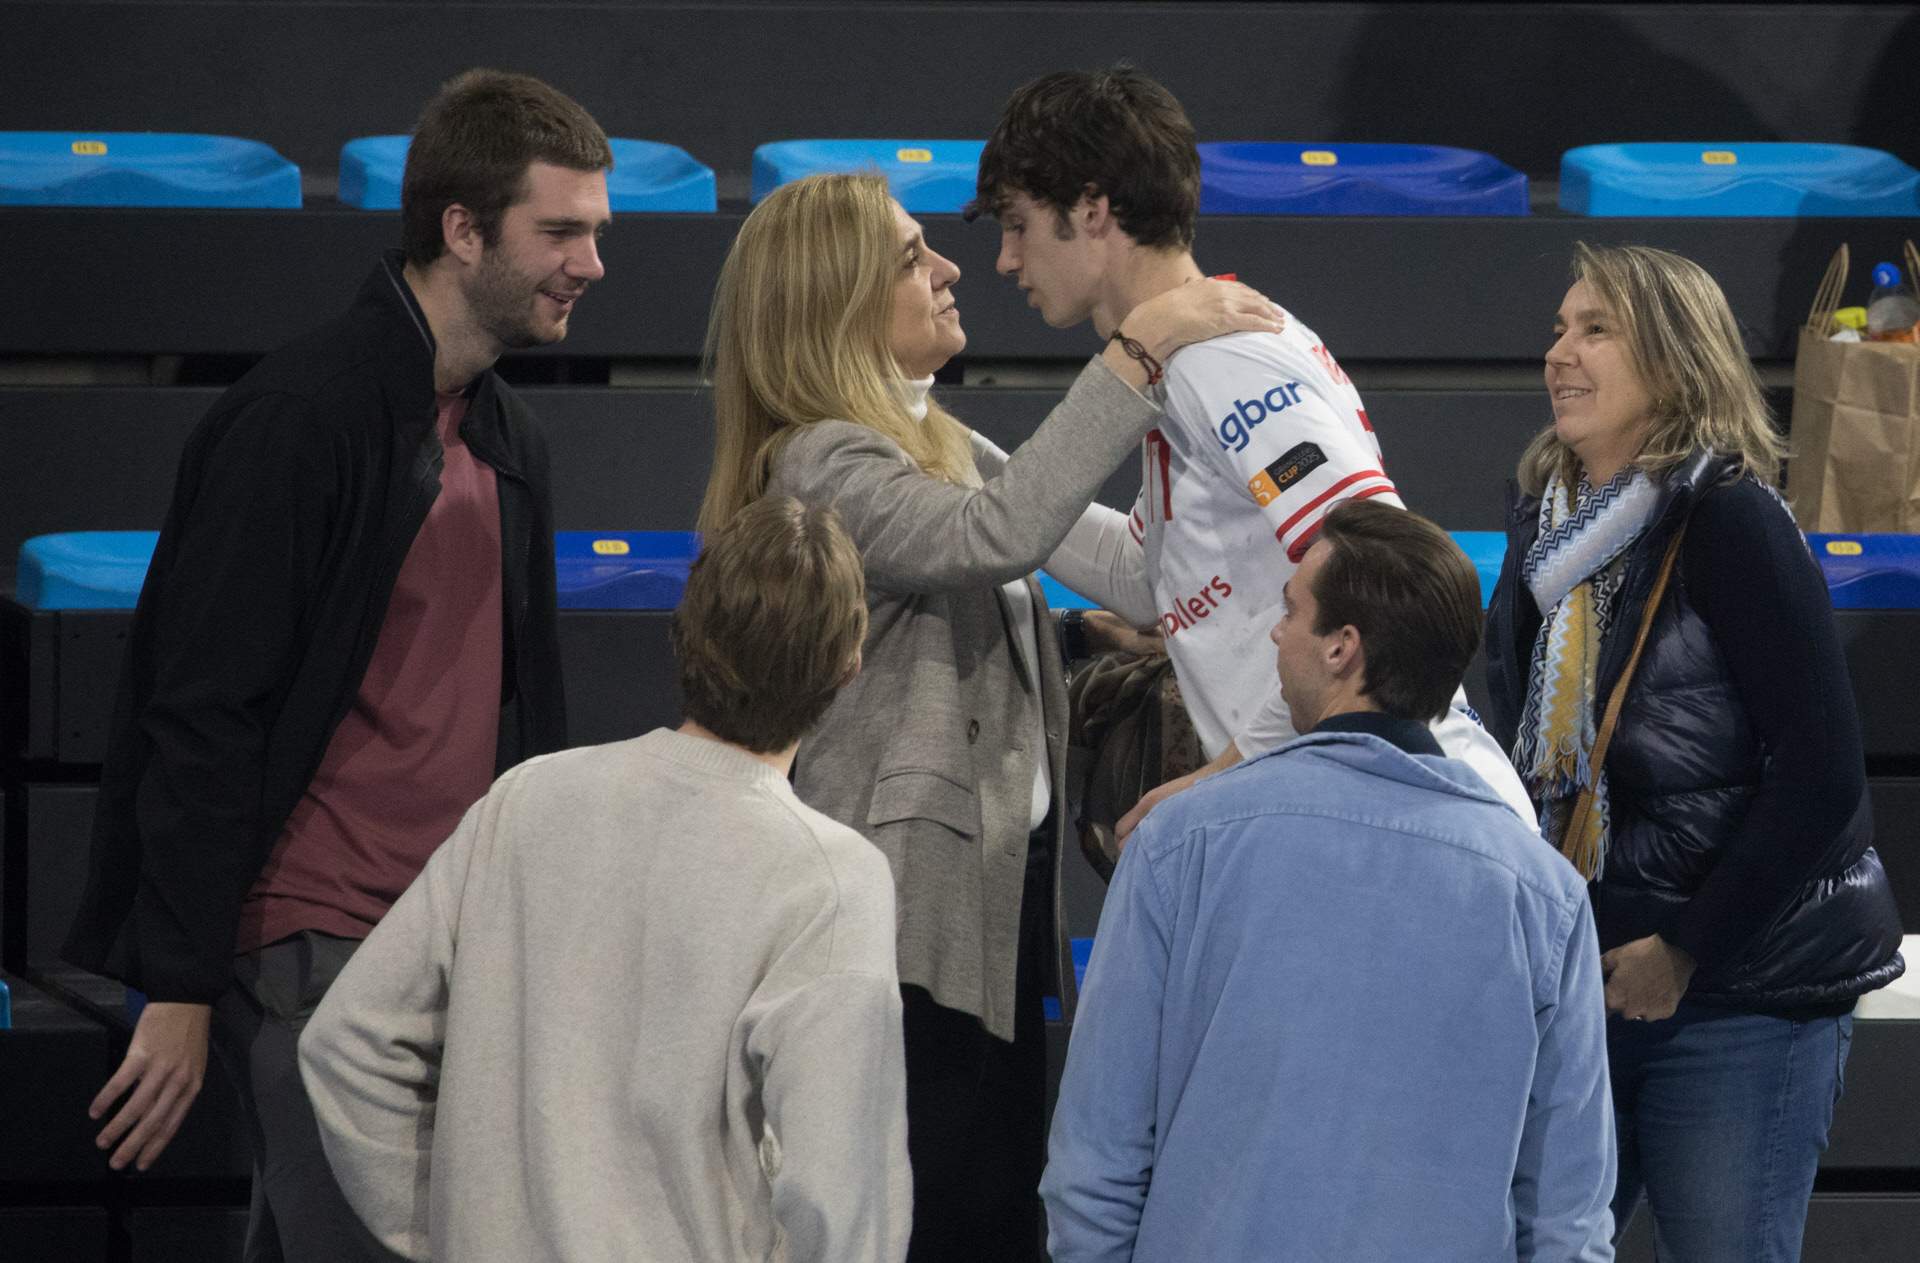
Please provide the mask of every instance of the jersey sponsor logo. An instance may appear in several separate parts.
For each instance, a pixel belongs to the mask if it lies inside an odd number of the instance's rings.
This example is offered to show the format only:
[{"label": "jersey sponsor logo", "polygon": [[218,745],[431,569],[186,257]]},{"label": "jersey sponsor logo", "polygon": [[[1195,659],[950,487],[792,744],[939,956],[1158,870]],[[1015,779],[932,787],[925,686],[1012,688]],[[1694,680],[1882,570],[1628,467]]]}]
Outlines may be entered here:
[{"label": "jersey sponsor logo", "polygon": [[1327,462],[1327,457],[1319,446],[1311,442],[1302,442],[1282,455],[1248,482],[1248,486],[1257,502],[1263,507],[1269,505],[1310,472]]},{"label": "jersey sponsor logo", "polygon": [[1174,599],[1173,609],[1160,615],[1161,626],[1166,636],[1172,637],[1182,630],[1189,629],[1210,616],[1233,592],[1232,586],[1219,575],[1215,575],[1195,596]]},{"label": "jersey sponsor logo", "polygon": [[1275,386],[1255,398],[1235,401],[1235,409],[1217,424],[1217,435],[1223,450],[1238,452],[1244,450],[1251,439],[1252,431],[1270,417],[1279,414],[1299,402],[1301,395],[1301,382],[1289,381]]}]

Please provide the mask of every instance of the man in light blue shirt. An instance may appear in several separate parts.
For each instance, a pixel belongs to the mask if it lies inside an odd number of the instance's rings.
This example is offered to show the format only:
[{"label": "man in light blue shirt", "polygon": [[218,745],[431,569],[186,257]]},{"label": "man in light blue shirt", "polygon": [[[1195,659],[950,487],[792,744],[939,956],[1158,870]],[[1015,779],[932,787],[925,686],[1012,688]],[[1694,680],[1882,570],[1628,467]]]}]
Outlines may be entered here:
[{"label": "man in light blue shirt", "polygon": [[1481,610],[1476,572],[1444,532],[1406,510],[1355,500],[1334,510],[1286,588],[1287,613],[1272,632],[1284,696],[1305,735],[1166,800],[1132,836],[1108,893],[1053,1123],[1043,1187],[1055,1263],[1101,1260],[1609,1260],[1615,1159],[1601,974],[1590,907],[1581,877],[1464,764],[1445,758],[1426,725],[1449,704],[1479,637]]}]

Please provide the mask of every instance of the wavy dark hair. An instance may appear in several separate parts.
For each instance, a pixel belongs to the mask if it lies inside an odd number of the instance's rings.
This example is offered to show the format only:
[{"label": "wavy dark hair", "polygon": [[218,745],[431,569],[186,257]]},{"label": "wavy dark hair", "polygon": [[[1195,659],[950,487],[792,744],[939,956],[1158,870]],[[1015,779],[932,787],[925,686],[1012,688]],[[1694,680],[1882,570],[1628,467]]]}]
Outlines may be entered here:
[{"label": "wavy dark hair", "polygon": [[985,147],[978,170],[976,199],[966,208],[967,219],[1000,213],[1014,192],[1022,193],[1062,214],[1085,197],[1105,195],[1121,228],[1141,246],[1167,248],[1192,246],[1199,201],[1199,163],[1194,130],[1181,105],[1164,86],[1123,61],[1105,70],[1086,72],[1058,71],[1030,82],[1013,93]]}]

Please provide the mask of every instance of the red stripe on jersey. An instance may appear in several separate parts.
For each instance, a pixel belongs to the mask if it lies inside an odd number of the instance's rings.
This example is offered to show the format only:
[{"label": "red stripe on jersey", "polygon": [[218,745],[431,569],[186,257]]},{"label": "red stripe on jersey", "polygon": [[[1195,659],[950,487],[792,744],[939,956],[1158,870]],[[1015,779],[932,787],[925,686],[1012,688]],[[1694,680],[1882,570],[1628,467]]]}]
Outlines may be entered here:
[{"label": "red stripe on jersey", "polygon": [[1159,430],[1155,429],[1150,433],[1150,438],[1156,441],[1156,453],[1162,493],[1162,521],[1171,521],[1173,517],[1171,499],[1170,462],[1170,446]]},{"label": "red stripe on jersey", "polygon": [[[1291,562],[1299,564],[1317,536],[1324,522],[1324,514],[1321,519],[1315,522],[1299,536],[1295,543],[1287,548],[1287,554]],[[1339,503],[1363,500],[1380,494],[1397,493],[1392,484],[1364,488]]]},{"label": "red stripe on jersey", "polygon": [[1356,412],[1357,417],[1364,430],[1369,433],[1373,433],[1373,428],[1370,423],[1367,412],[1363,409],[1357,409]]},{"label": "red stripe on jersey", "polygon": [[1388,483],[1390,489],[1391,483],[1380,469],[1369,469],[1352,474],[1330,486],[1287,519],[1274,533],[1284,541],[1284,536],[1301,520],[1325,502],[1353,484],[1370,479],[1378,479]]}]

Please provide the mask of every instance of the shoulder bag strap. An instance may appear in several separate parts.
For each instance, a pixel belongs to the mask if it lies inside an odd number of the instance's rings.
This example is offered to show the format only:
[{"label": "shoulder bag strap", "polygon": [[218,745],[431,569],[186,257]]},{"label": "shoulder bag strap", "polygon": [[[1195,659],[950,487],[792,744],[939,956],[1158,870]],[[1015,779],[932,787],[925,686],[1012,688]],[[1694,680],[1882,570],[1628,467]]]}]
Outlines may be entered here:
[{"label": "shoulder bag strap", "polygon": [[[1581,790],[1563,839],[1583,838],[1588,819],[1595,807],[1597,781],[1603,770],[1608,749],[1626,695],[1640,660],[1652,626],[1677,561],[1685,531],[1685,522],[1670,540],[1644,610],[1630,657],[1610,696],[1589,761],[1591,781]],[[1589,870],[1598,858],[1594,856],[1584,857],[1585,862],[1570,856],[1588,879],[1592,880],[1599,875]]]}]

